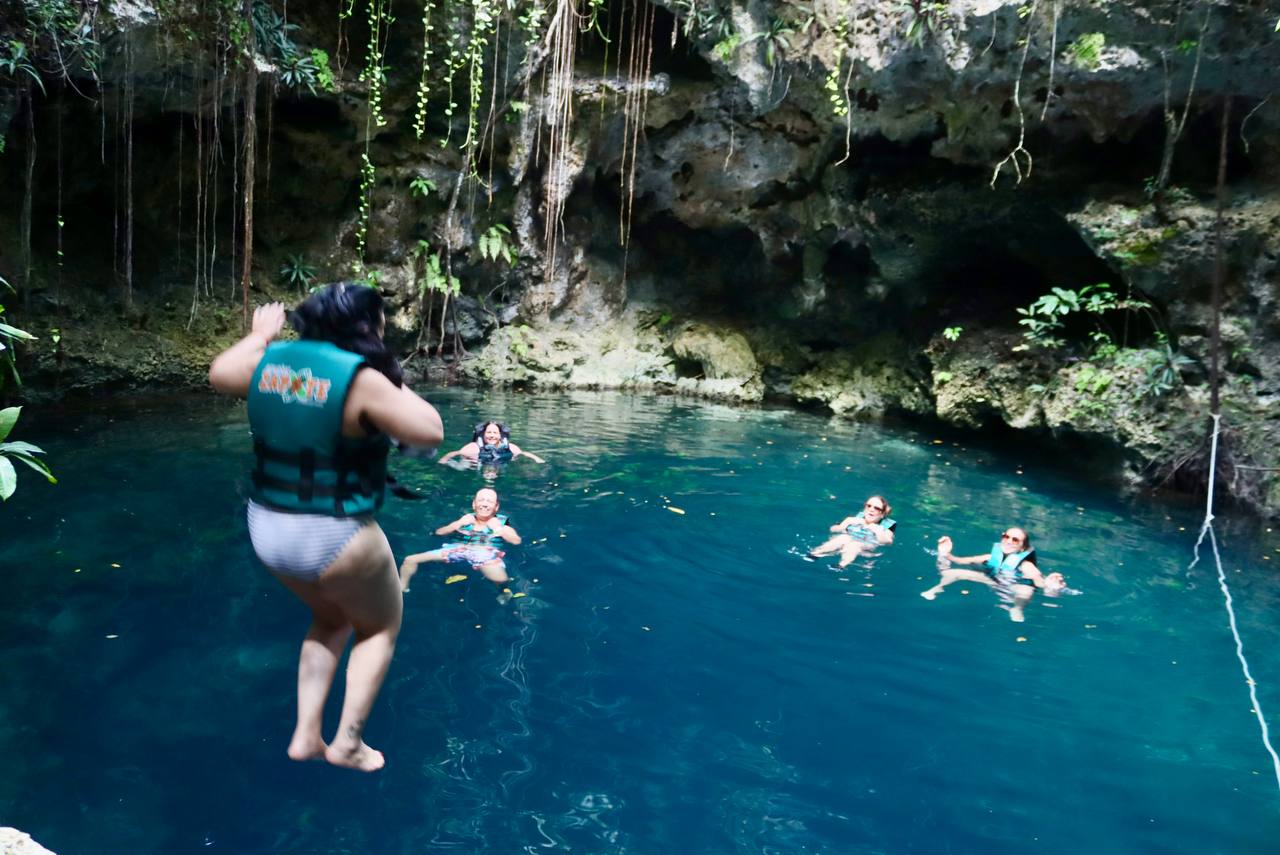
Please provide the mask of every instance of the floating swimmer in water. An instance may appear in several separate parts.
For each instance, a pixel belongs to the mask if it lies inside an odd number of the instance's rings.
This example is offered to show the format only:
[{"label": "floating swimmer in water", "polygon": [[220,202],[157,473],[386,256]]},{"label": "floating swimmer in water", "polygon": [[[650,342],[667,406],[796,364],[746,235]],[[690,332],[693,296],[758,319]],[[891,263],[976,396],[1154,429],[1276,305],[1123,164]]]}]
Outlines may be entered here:
[{"label": "floating swimmer in water", "polygon": [[835,535],[809,552],[811,557],[822,557],[839,553],[841,557],[838,566],[844,568],[861,555],[869,555],[879,546],[893,544],[896,522],[888,517],[891,508],[883,496],[873,495],[866,500],[862,514],[848,517],[829,528]]},{"label": "floating swimmer in water", "polygon": [[410,580],[417,571],[419,564],[426,562],[442,562],[468,565],[501,588],[509,581],[504,561],[504,552],[496,547],[500,540],[518,546],[522,540],[514,528],[506,523],[507,517],[497,513],[499,502],[496,491],[490,488],[482,488],[474,495],[473,511],[436,530],[437,535],[443,536],[458,532],[463,537],[461,542],[449,543],[439,549],[411,555],[405,558],[400,568],[402,589],[408,592]]},{"label": "floating swimmer in water", "polygon": [[[993,545],[990,554],[965,557],[952,556],[953,545],[949,536],[939,538],[937,555],[941,578],[937,585],[921,593],[922,598],[932,600],[950,584],[962,580],[975,582],[999,589],[1013,599],[1009,611],[1011,620],[1022,623],[1025,619],[1024,608],[1034,595],[1036,588],[1042,588],[1047,596],[1057,596],[1067,591],[1065,579],[1061,573],[1043,574],[1034,563],[1036,555],[1027,532],[1020,527],[1010,527],[1001,536],[1001,540]],[[985,566],[986,572],[952,569],[952,563]]]},{"label": "floating swimmer in water", "polygon": [[485,464],[503,463],[521,457],[526,457],[538,463],[545,463],[544,459],[534,453],[525,451],[510,441],[510,433],[505,424],[492,421],[476,424],[471,442],[458,449],[441,456],[438,462],[442,464],[459,457],[465,460]]}]

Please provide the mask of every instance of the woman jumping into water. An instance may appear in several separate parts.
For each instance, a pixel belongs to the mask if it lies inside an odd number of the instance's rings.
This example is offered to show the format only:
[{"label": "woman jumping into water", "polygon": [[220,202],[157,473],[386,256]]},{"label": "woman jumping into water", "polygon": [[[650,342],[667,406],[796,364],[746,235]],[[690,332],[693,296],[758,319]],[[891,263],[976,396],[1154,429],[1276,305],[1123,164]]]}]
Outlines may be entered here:
[{"label": "woman jumping into water", "polygon": [[[256,309],[250,334],[215,358],[208,375],[218,392],[246,397],[256,459],[248,517],[250,537],[257,556],[276,578],[310,608],[313,620],[302,644],[298,670],[296,727],[286,753],[294,760],[323,758],[332,764],[371,772],[384,766],[384,756],[363,742],[364,727],[392,658],[402,616],[403,601],[394,558],[384,533],[372,517],[384,499],[388,436],[412,447],[436,447],[444,437],[437,410],[403,384],[401,367],[382,339],[385,323],[382,297],[375,288],[339,282],[311,295],[290,318],[302,340],[272,344],[286,319],[283,306],[276,302]],[[341,718],[335,738],[327,745],[322,738],[323,709],[343,650],[353,634]]]}]

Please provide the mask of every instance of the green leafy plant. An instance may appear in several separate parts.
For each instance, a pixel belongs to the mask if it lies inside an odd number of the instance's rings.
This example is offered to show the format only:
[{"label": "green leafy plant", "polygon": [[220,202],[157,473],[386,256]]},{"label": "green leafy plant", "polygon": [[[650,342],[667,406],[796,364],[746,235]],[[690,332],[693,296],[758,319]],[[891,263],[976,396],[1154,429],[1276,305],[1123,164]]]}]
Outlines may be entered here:
[{"label": "green leafy plant", "polygon": [[296,253],[289,255],[279,270],[280,279],[284,284],[297,286],[302,289],[306,289],[318,278],[314,267],[309,264],[301,254]]},{"label": "green leafy plant", "polygon": [[328,53],[320,48],[310,50],[309,55],[314,68],[315,84],[323,91],[331,93],[336,91],[335,78],[331,67]]},{"label": "green leafy plant", "polygon": [[7,52],[0,53],[0,71],[16,79],[24,75],[34,81],[43,93],[45,89],[40,74],[31,63],[28,56],[27,48],[24,42],[17,40],[9,40]]},{"label": "green leafy plant", "polygon": [[959,326],[952,326],[944,329],[942,332],[943,337],[949,341],[957,341],[961,335],[963,328]]},{"label": "green leafy plant", "polygon": [[905,23],[904,36],[908,42],[918,48],[923,46],[925,40],[943,30],[950,22],[948,6],[946,2],[929,2],[929,0],[905,0],[899,3],[900,13]]},{"label": "green leafy plant", "polygon": [[423,274],[420,280],[420,294],[427,295],[434,293],[440,293],[450,297],[460,294],[460,281],[455,277],[446,275],[439,253],[432,253],[430,246],[425,240],[419,240],[413,251],[414,259],[422,263]]},{"label": "green leafy plant", "polygon": [[1032,346],[1055,348],[1063,346],[1067,341],[1059,336],[1065,326],[1065,318],[1074,313],[1086,313],[1098,315],[1113,311],[1150,311],[1149,302],[1128,298],[1121,299],[1111,288],[1110,283],[1091,284],[1077,290],[1052,287],[1050,293],[1042,295],[1028,307],[1021,307],[1016,310],[1022,317],[1018,323],[1026,328],[1023,334],[1026,343],[1018,346],[1015,350],[1025,350]]},{"label": "green leafy plant", "polygon": [[1147,367],[1146,377],[1140,393],[1148,397],[1160,397],[1176,388],[1181,382],[1181,372],[1192,367],[1195,363],[1191,358],[1174,350],[1167,335],[1162,332],[1157,332],[1158,351]]},{"label": "green leafy plant", "polygon": [[434,182],[422,176],[418,176],[409,182],[409,188],[412,195],[418,197],[425,197],[437,190],[436,186]]},{"label": "green leafy plant", "polygon": [[511,345],[512,350],[521,358],[527,357],[529,353],[531,344],[533,338],[531,328],[525,324],[521,324],[516,326],[510,327]]},{"label": "green leafy plant", "polygon": [[1101,61],[1102,52],[1106,42],[1104,34],[1099,32],[1083,33],[1066,47],[1066,55],[1072,63],[1081,67],[1092,70],[1097,68]]},{"label": "green leafy plant", "polygon": [[712,48],[713,53],[721,62],[728,63],[731,61],[738,47],[742,40],[741,36],[735,33],[730,33],[715,44]]},{"label": "green leafy plant", "polygon": [[[12,381],[15,386],[21,386],[21,379],[17,370],[13,349],[14,343],[37,340],[35,336],[25,331],[12,326],[5,322],[5,307],[0,304],[0,371],[0,392],[4,389],[6,382]],[[0,276],[0,289],[6,290],[12,293],[16,293],[6,279]]]},{"label": "green leafy plant", "polygon": [[[300,29],[297,24],[289,23],[265,0],[256,0],[252,10],[252,22],[258,51],[278,64],[280,81],[291,88],[299,89],[304,87],[314,95],[318,87],[324,91],[333,91],[333,76],[330,68],[328,55],[325,51],[316,49],[304,53],[294,41],[293,34]],[[240,22],[233,19],[229,32],[233,43],[240,44],[248,32],[242,34],[233,26]]]},{"label": "green leafy plant", "polygon": [[43,476],[51,483],[56,484],[56,479],[47,465],[35,456],[45,454],[41,448],[30,443],[18,441],[6,441],[19,418],[22,407],[11,407],[0,410],[0,500],[6,500],[12,496],[16,489],[17,477],[12,460],[20,461]]},{"label": "green leafy plant", "polygon": [[1076,375],[1074,387],[1077,392],[1086,393],[1095,397],[1099,396],[1109,388],[1114,379],[1113,375],[1108,371],[1085,362],[1080,368]]},{"label": "green leafy plant", "polygon": [[764,45],[766,65],[773,69],[785,55],[785,51],[790,47],[790,38],[796,31],[780,19],[773,18],[767,29],[752,34],[747,38],[746,43],[759,41]]},{"label": "green leafy plant", "polygon": [[509,228],[502,224],[494,224],[481,237],[478,242],[478,251],[483,259],[490,261],[504,260],[510,266],[515,265],[516,255],[514,249],[507,239],[510,234]]},{"label": "green leafy plant", "polygon": [[682,31],[686,38],[695,38],[704,40],[723,39],[733,32],[732,22],[726,10],[720,8],[714,0],[675,0],[672,6],[678,18],[683,22]]}]

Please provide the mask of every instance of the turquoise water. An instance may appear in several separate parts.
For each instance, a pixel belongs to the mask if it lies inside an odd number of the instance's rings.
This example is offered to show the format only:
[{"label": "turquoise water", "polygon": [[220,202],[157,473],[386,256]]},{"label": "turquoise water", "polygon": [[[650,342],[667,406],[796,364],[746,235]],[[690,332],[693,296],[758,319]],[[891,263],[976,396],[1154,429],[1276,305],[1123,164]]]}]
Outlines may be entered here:
[{"label": "turquoise water", "polygon": [[[1211,561],[1187,572],[1199,511],[1129,502],[1048,467],[1043,455],[967,447],[951,437],[838,422],[807,414],[605,394],[513,395],[452,392],[437,397],[454,448],[487,413],[510,422],[515,442],[548,457],[547,467],[516,461],[495,482],[524,546],[511,549],[508,564],[530,596],[501,605],[483,579],[444,585],[451,570],[426,565],[409,592],[399,649],[366,736],[389,760],[374,777],[286,760],[297,651],[306,610],[252,562],[241,510],[249,443],[242,405],[199,399],[24,416],[24,436],[45,446],[62,483],[52,488],[21,472],[19,492],[0,512],[7,595],[0,602],[0,824],[16,824],[62,855],[93,853],[1000,853],[1274,853],[1280,836],[1280,795],[1235,655]],[[948,532],[962,555],[983,552],[1010,521],[1021,521],[1036,537],[1041,566],[1064,571],[1081,596],[1033,602],[1025,624],[1013,625],[990,590],[961,582],[930,603],[917,595],[937,577],[926,547]],[[1263,530],[1219,526],[1243,635],[1264,710],[1280,723],[1280,540]],[[392,501],[381,519],[398,556],[438,544],[429,531],[465,511],[481,475],[403,459],[395,468],[427,501]],[[873,491],[887,495],[899,522],[897,543],[873,563],[842,572],[799,556]]]}]

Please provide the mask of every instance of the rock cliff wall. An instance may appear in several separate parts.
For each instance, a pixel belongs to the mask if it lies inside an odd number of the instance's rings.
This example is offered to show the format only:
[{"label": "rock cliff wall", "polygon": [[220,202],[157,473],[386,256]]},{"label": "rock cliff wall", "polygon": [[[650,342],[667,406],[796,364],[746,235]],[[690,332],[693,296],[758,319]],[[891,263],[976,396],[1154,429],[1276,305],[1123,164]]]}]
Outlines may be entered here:
[{"label": "rock cliff wall", "polygon": [[[495,76],[508,88],[487,126],[489,145],[470,177],[456,146],[438,143],[466,130],[435,106],[419,141],[412,131],[420,36],[403,12],[387,44],[386,127],[371,129],[356,60],[339,69],[333,93],[276,92],[269,101],[266,171],[255,212],[259,288],[281,292],[277,271],[304,260],[322,279],[348,275],[359,251],[359,163],[363,152],[375,166],[363,260],[397,307],[391,332],[415,364],[486,383],[653,389],[755,402],[769,396],[829,409],[833,414],[934,418],[969,429],[1011,428],[1119,452],[1127,479],[1174,479],[1202,454],[1210,371],[1219,118],[1229,95],[1221,392],[1232,444],[1226,475],[1235,493],[1258,508],[1280,509],[1280,492],[1267,469],[1279,466],[1280,10],[1262,2],[663,2],[606,5],[610,47],[590,33],[580,36],[574,82],[575,121],[549,182],[546,92],[518,87],[537,49],[517,50]],[[155,6],[117,3],[106,43],[104,82],[132,81],[137,271],[144,299],[123,321],[114,309],[118,245],[103,234],[113,216],[118,226],[118,135],[111,127],[87,151],[48,156],[59,128],[91,128],[123,110],[123,85],[104,85],[99,106],[68,94],[39,101],[36,222],[56,215],[48,190],[63,176],[62,210],[85,214],[59,233],[75,250],[55,269],[48,230],[36,235],[37,279],[24,292],[33,326],[60,328],[55,347],[47,337],[28,356],[31,385],[58,389],[198,381],[209,353],[237,328],[223,290],[234,293],[235,174],[225,153],[214,175],[193,153],[217,118],[233,129],[237,92],[218,85],[208,59],[162,38]],[[1098,282],[1129,307],[1062,316],[1050,349],[1028,343],[1019,311],[1056,289],[1077,294]],[[20,107],[0,89],[5,204],[0,217],[14,227],[25,145]],[[330,3],[290,4],[301,35],[317,44],[337,41],[336,6]],[[438,299],[423,300],[431,255],[461,286],[442,323]],[[564,203],[554,261],[548,259],[549,193]],[[648,33],[640,77],[628,74],[627,45]],[[496,226],[509,256],[487,252]],[[4,228],[2,252],[12,258],[16,229]]]}]

